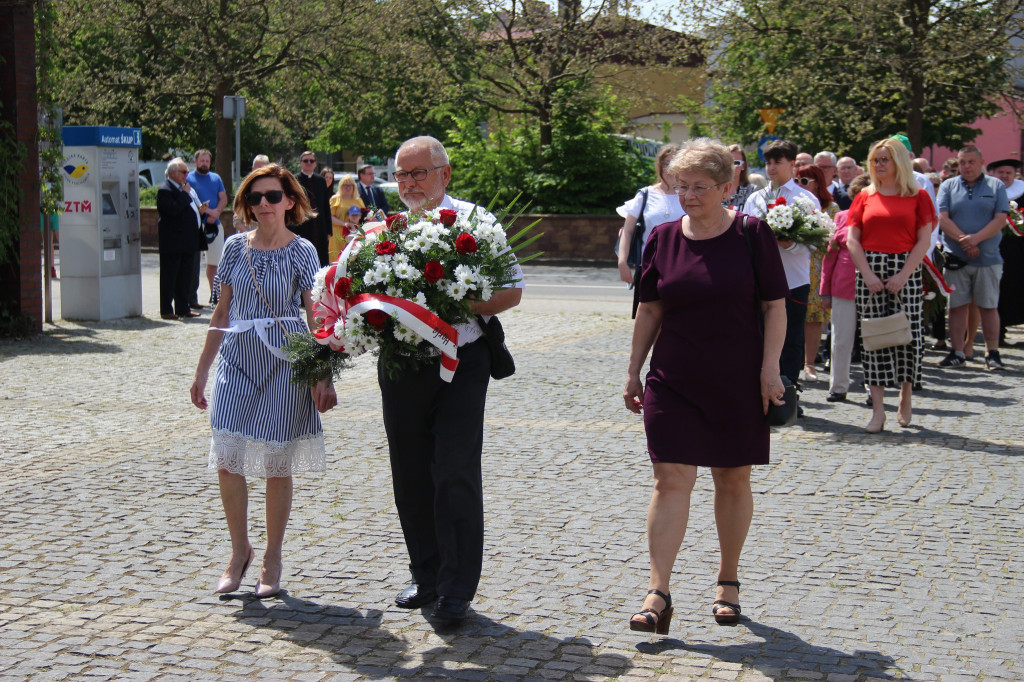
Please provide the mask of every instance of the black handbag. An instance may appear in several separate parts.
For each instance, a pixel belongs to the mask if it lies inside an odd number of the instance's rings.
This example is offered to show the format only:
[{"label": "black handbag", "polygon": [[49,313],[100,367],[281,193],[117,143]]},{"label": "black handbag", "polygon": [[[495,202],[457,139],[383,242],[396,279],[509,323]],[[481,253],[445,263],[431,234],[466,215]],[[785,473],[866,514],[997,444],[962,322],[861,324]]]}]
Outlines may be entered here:
[{"label": "black handbag", "polygon": [[214,222],[215,223],[204,223],[203,228],[203,232],[206,242],[208,245],[215,241],[219,233],[218,223]]},{"label": "black handbag", "polygon": [[476,316],[483,331],[483,336],[490,350],[491,362],[490,376],[497,381],[515,374],[516,369],[514,360],[505,343],[505,335],[501,324],[497,316],[492,316],[485,322],[481,316]]},{"label": "black handbag", "polygon": [[[642,198],[640,213],[635,225],[630,247],[629,253],[627,257],[627,263],[630,268],[637,268],[640,264],[644,244],[643,237],[645,230],[645,224],[644,213],[648,197],[649,188],[645,188],[641,190]],[[614,248],[614,252],[617,257],[619,250],[619,243],[621,239],[622,230],[620,227]]]},{"label": "black handbag", "polygon": [[[798,396],[796,388],[787,376],[780,376],[784,386],[783,405],[777,405],[769,400],[768,411],[765,417],[766,424],[773,427],[780,427],[791,426],[796,422],[798,413]],[[755,287],[755,294],[759,324],[763,333],[764,325],[763,314],[761,310],[761,297],[754,253],[748,230],[748,222],[749,216],[744,215],[742,223],[742,231],[745,239],[753,270]]]}]

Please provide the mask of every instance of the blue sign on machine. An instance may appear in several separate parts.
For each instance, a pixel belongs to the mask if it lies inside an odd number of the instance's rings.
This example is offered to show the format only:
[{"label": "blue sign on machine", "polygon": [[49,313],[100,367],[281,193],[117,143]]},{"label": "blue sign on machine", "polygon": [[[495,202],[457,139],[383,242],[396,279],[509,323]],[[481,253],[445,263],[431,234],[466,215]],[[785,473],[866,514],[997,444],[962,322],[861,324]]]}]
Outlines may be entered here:
[{"label": "blue sign on machine", "polygon": [[141,128],[128,128],[101,126],[64,126],[62,130],[62,141],[65,146],[92,146],[141,148],[142,144]]}]

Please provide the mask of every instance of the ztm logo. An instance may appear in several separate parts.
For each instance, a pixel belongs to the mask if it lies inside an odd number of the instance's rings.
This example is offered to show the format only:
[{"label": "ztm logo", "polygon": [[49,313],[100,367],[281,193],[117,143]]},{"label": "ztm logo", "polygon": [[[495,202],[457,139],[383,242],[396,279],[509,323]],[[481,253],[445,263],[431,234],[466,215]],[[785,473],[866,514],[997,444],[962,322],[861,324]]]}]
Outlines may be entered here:
[{"label": "ztm logo", "polygon": [[64,213],[92,213],[91,201],[84,200],[82,201],[65,201]]}]

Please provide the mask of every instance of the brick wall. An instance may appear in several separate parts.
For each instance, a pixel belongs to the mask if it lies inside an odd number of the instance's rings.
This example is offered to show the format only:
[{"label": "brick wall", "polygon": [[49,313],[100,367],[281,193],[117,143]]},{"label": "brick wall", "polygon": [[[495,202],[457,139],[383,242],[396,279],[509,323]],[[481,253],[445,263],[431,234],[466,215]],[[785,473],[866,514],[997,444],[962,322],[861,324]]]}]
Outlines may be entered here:
[{"label": "brick wall", "polygon": [[[616,215],[523,215],[515,225],[521,228],[538,219],[542,220],[533,230],[544,234],[533,246],[545,253],[538,260],[549,261],[597,261],[611,264],[615,262],[613,250],[618,231],[624,220]],[[143,208],[141,214],[142,248],[157,249],[157,212],[155,208]],[[230,211],[226,210],[222,215],[222,224],[226,225],[228,235],[233,234]]]},{"label": "brick wall", "polygon": [[11,297],[19,302],[21,313],[35,319],[38,329],[42,329],[41,240],[39,198],[34,25],[33,7],[30,2],[8,2],[0,2],[0,50],[4,63],[0,76],[0,98],[4,118],[13,124],[18,142],[24,147],[23,168],[20,178],[23,198],[19,205],[20,235],[18,245],[20,262],[16,269],[4,273],[2,285],[9,291],[16,290]]}]

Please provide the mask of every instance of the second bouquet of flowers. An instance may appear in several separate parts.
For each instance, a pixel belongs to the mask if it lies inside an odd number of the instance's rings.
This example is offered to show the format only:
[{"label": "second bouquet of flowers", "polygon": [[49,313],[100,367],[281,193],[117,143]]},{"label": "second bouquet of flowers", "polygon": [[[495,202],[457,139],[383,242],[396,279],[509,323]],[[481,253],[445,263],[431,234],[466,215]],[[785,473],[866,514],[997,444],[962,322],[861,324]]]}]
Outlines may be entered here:
[{"label": "second bouquet of flowers", "polygon": [[825,250],[834,227],[834,223],[827,213],[815,208],[813,204],[802,197],[797,197],[790,204],[783,196],[777,196],[766,204],[768,210],[765,219],[774,233],[777,239],[800,243],[820,249]]},{"label": "second bouquet of flowers", "polygon": [[489,300],[495,290],[513,285],[518,279],[515,266],[539,254],[517,259],[515,254],[542,235],[526,236],[536,222],[508,238],[501,221],[514,221],[510,206],[496,216],[480,206],[467,211],[440,208],[416,214],[396,214],[383,223],[359,231],[333,264],[318,271],[312,292],[314,317],[320,326],[309,334],[291,334],[285,347],[293,366],[293,382],[308,386],[339,373],[351,358],[376,349],[386,370],[393,375],[441,356],[441,378],[450,381],[457,365],[458,334],[454,326],[472,319],[471,302]]}]

